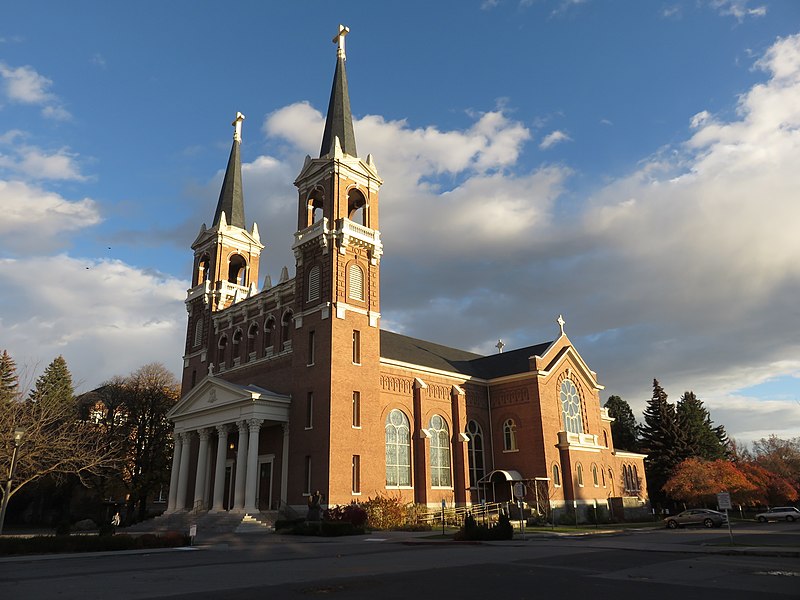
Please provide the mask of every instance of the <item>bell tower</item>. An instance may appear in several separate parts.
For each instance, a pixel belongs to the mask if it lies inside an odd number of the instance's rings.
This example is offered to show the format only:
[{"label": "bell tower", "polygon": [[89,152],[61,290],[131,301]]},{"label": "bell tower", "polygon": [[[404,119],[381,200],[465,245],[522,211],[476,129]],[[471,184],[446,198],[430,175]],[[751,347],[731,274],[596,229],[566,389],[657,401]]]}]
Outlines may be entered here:
[{"label": "bell tower", "polygon": [[362,160],[357,154],[346,72],[344,40],[350,29],[341,25],[333,41],[337,46],[336,65],[319,158],[306,157],[303,167],[294,184],[298,189],[298,222],[293,248],[296,260],[295,301],[299,310],[295,313],[295,324],[309,332],[300,339],[315,346],[315,368],[327,371],[324,375],[325,399],[315,391],[315,405],[329,415],[327,482],[330,502],[348,502],[352,499],[351,469],[375,469],[383,457],[361,456],[361,451],[372,438],[371,427],[383,437],[382,419],[377,412],[380,392],[379,269],[383,248],[380,237],[378,213],[381,179],[371,155]]},{"label": "bell tower", "polygon": [[208,368],[207,358],[211,324],[211,313],[225,308],[237,301],[257,293],[258,266],[261,251],[264,247],[261,242],[257,226],[254,222],[250,232],[246,229],[242,183],[240,149],[242,138],[242,123],[246,117],[238,112],[232,124],[234,128],[233,142],[212,224],[208,229],[204,223],[191,247],[194,252],[192,286],[188,292],[186,304],[189,315],[184,363],[183,394],[205,375]]}]

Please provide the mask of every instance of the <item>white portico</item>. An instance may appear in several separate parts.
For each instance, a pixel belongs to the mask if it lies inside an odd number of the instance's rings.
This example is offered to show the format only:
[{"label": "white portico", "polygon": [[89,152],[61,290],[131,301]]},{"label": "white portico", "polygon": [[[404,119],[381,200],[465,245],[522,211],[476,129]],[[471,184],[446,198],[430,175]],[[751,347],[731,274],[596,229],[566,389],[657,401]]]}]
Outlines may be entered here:
[{"label": "white portico", "polygon": [[[254,385],[242,386],[209,375],[183,397],[167,416],[174,422],[174,451],[167,513],[189,510],[217,512],[227,510],[254,512],[272,504],[263,497],[270,498],[273,486],[271,461],[268,472],[263,469],[263,462],[280,456],[280,502],[286,502],[287,490],[290,397],[272,392]],[[260,449],[266,448],[274,451],[265,455]],[[272,432],[262,441],[262,432]],[[194,482],[191,496],[189,485]],[[238,440],[232,437],[238,431]]]}]

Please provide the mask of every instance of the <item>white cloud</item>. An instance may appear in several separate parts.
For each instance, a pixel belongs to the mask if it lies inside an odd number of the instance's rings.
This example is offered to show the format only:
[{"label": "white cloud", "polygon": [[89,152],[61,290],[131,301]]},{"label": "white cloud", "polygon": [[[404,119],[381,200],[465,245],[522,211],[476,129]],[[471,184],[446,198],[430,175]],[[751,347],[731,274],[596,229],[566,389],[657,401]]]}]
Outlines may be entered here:
[{"label": "white cloud", "polygon": [[188,282],[148,273],[117,261],[86,261],[64,256],[0,259],[0,276],[4,283],[4,292],[0,301],[0,338],[19,366],[40,370],[59,354],[64,355],[76,383],[81,383],[83,392],[116,375],[125,375],[140,365],[155,361],[162,362],[175,373],[180,373],[186,317],[183,301]]},{"label": "white cloud", "polygon": [[[62,180],[83,181],[88,178],[81,174],[76,161],[76,155],[67,149],[60,149],[54,153],[49,154],[36,147],[21,145],[10,148],[16,156],[4,155],[0,154],[0,168],[6,168],[34,180]],[[19,135],[19,132],[9,132],[8,140],[12,140]]]},{"label": "white cloud", "polygon": [[54,192],[47,191],[37,186],[18,181],[8,181],[0,180],[0,213],[3,217],[0,221],[0,234],[2,238],[4,250],[15,249],[19,251],[38,253],[62,246],[65,242],[61,235],[96,224],[101,220],[96,203],[88,198],[76,201],[71,201]]},{"label": "white cloud", "polygon": [[3,80],[3,88],[6,96],[10,101],[24,104],[43,105],[42,114],[47,118],[58,120],[66,120],[72,117],[70,113],[60,105],[58,98],[50,91],[53,81],[40,74],[30,66],[23,66],[14,68],[0,61],[0,76]]},{"label": "white cloud", "polygon": [[539,145],[540,149],[548,149],[557,144],[562,142],[571,141],[571,138],[564,132],[559,130],[555,130],[543,138]]},{"label": "white cloud", "polygon": [[753,7],[749,6],[751,0],[710,0],[710,6],[724,16],[732,16],[741,22],[748,17],[762,17],[766,15],[767,11],[766,6],[761,5]]}]

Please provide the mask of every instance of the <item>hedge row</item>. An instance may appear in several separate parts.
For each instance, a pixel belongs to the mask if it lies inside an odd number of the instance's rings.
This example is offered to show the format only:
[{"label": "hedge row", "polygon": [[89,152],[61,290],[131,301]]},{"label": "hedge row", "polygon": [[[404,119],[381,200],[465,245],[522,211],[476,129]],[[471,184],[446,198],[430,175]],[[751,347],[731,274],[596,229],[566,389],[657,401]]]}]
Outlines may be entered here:
[{"label": "hedge row", "polygon": [[87,552],[163,548],[187,546],[190,542],[189,536],[179,532],[166,532],[162,534],[144,534],[137,536],[122,534],[110,536],[37,536],[29,538],[15,537],[6,537],[0,538],[0,555],[18,555]]}]

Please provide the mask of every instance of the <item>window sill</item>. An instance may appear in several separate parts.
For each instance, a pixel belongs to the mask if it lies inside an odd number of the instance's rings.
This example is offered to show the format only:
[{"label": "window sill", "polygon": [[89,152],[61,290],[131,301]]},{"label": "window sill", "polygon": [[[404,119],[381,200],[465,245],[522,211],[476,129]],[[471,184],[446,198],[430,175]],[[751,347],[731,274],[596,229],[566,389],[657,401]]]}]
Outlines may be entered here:
[{"label": "window sill", "polygon": [[363,428],[359,425],[359,426],[354,425],[350,427],[353,429],[357,429],[359,430]]},{"label": "window sill", "polygon": [[408,490],[414,490],[413,486],[399,486],[387,485],[386,484],[385,489]]},{"label": "window sill", "polygon": [[351,495],[356,496],[360,496],[363,494],[360,492],[351,492]]},{"label": "window sill", "polygon": [[313,430],[313,426],[307,426],[303,429],[307,431],[309,430]]},{"label": "window sill", "polygon": [[434,490],[452,490],[454,489],[453,486],[431,486],[431,489]]},{"label": "window sill", "polygon": [[505,449],[504,448],[503,453],[514,453],[519,452],[519,449],[517,448],[515,449]]}]

